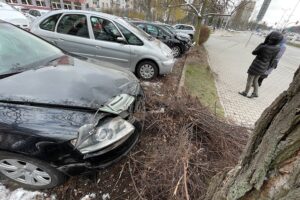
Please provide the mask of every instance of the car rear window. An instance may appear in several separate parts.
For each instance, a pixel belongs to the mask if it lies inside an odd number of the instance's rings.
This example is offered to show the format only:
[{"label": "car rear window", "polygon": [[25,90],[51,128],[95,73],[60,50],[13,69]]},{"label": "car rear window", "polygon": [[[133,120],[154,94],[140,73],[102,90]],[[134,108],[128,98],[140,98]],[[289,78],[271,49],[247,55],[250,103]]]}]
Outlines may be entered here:
[{"label": "car rear window", "polygon": [[185,29],[188,30],[192,30],[194,29],[190,26],[185,26]]},{"label": "car rear window", "polygon": [[57,15],[53,15],[47,18],[43,21],[40,24],[40,28],[44,30],[50,31],[54,31],[59,18],[60,18],[61,14],[55,14]]}]

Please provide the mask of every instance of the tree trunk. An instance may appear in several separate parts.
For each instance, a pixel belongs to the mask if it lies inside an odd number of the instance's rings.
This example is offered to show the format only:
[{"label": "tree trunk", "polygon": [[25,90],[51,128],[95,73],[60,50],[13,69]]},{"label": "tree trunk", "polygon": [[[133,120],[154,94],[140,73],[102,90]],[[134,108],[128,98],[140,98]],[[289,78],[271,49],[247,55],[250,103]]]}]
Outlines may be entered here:
[{"label": "tree trunk", "polygon": [[265,110],[260,118],[257,122],[255,128],[238,165],[230,171],[217,174],[212,180],[206,195],[206,200],[274,200],[293,200],[300,199],[300,107],[300,65],[295,74],[294,79],[288,90],[284,92]]},{"label": "tree trunk", "polygon": [[201,16],[197,15],[196,22],[196,29],[195,33],[194,40],[196,43],[197,44],[199,45],[199,38],[201,37],[200,33],[201,35],[201,29],[203,16],[206,10],[206,8],[208,0],[204,0],[202,5],[201,10],[200,12]]}]

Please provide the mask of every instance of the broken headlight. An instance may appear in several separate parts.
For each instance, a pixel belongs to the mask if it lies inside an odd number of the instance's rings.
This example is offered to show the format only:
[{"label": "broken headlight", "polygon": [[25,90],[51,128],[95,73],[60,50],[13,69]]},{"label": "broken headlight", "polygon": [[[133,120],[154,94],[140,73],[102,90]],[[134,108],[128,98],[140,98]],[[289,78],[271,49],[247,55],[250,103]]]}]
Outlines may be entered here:
[{"label": "broken headlight", "polygon": [[112,99],[102,107],[98,109],[101,111],[102,111],[114,114],[119,114],[123,112],[124,111],[128,110],[128,109],[132,103],[133,103],[135,99],[134,97],[127,94],[120,94]]},{"label": "broken headlight", "polygon": [[82,126],[79,130],[79,136],[75,146],[80,152],[84,154],[92,152],[101,150],[108,147],[112,145],[112,146],[117,147],[114,144],[127,139],[135,130],[134,126],[128,122],[119,117],[115,117],[117,118],[110,119],[106,121],[98,127],[95,128],[91,125],[86,125]]}]

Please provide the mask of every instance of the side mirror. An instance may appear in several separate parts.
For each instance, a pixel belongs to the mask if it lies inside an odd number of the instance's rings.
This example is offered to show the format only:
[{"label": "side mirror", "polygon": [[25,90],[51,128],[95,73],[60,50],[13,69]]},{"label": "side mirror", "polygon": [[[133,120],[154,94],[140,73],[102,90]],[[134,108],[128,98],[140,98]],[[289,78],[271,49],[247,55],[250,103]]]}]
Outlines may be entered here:
[{"label": "side mirror", "polygon": [[126,38],[120,37],[118,37],[116,38],[117,42],[126,44],[128,42],[124,39]]}]

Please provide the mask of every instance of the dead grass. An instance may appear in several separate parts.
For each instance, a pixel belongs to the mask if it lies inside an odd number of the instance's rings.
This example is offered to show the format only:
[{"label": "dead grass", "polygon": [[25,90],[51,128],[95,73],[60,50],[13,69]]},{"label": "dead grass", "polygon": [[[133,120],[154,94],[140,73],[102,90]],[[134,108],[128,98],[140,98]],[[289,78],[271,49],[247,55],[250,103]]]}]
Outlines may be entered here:
[{"label": "dead grass", "polygon": [[[206,106],[216,115],[220,117],[224,117],[224,112],[223,108],[220,103],[215,83],[215,78],[211,71],[209,66],[205,57],[206,53],[203,48],[200,47],[199,49],[194,49],[191,56],[187,59],[186,64],[187,68],[185,78],[185,85],[187,89],[193,96],[198,97],[199,101],[205,106]],[[196,56],[193,54],[202,54],[202,56]]]}]

